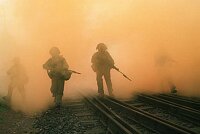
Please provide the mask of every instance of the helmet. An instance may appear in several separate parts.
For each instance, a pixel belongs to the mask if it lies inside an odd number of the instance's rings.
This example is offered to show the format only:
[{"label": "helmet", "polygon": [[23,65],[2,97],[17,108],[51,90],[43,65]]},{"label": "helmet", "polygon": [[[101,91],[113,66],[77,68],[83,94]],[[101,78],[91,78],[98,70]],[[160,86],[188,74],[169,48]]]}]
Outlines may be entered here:
[{"label": "helmet", "polygon": [[96,49],[101,50],[107,50],[107,46],[103,43],[99,43],[96,48]]},{"label": "helmet", "polygon": [[52,47],[49,52],[51,55],[59,55],[60,53],[60,52],[59,48],[55,47]]}]

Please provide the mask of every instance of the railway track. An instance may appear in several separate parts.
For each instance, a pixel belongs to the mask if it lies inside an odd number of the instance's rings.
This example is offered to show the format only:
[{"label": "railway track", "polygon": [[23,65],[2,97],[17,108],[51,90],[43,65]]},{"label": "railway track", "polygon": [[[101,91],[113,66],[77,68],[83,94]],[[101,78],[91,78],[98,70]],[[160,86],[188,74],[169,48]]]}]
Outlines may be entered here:
[{"label": "railway track", "polygon": [[84,96],[83,99],[76,101],[67,101],[61,109],[51,109],[44,113],[36,120],[35,127],[39,130],[38,133],[46,134],[58,132],[60,133],[71,134],[75,133],[78,134],[115,134],[170,134],[198,134],[200,126],[198,122],[194,121],[189,117],[183,118],[176,117],[174,114],[170,113],[171,108],[168,114],[165,109],[154,107],[156,106],[145,102],[148,99],[142,99],[141,95],[139,95],[136,101],[125,101],[125,102],[106,96],[102,98],[92,96],[88,97]]},{"label": "railway track", "polygon": [[109,132],[109,130],[107,130],[106,124],[103,124],[99,116],[96,115],[96,111],[93,109],[91,107],[86,101],[81,99],[82,100],[69,101],[65,102],[63,106],[59,109],[55,108],[52,108],[45,112],[41,115],[37,117],[35,123],[34,121],[34,126],[37,130],[37,134],[71,134],[90,134],[94,133],[99,134],[105,134]]},{"label": "railway track", "polygon": [[[107,98],[103,99],[104,103],[117,113],[117,114],[123,118],[126,118],[138,123],[146,127],[147,128],[154,130],[156,133],[169,134],[178,133],[183,134],[185,133],[195,134],[199,133],[192,130],[189,128],[184,127],[178,124],[168,120],[166,120],[156,115],[146,111],[138,108],[134,106],[132,106],[128,104],[112,98]],[[152,133],[150,132],[141,130],[141,133]]]},{"label": "railway track", "polygon": [[200,119],[199,117],[200,113],[196,110],[189,107],[184,106],[179,104],[161,99],[152,95],[138,95],[135,100],[129,101],[125,101],[126,104],[133,108],[137,108],[138,109],[144,111],[157,117],[183,130],[185,130],[190,133],[200,133]]},{"label": "railway track", "polygon": [[85,97],[85,98],[78,101],[69,101],[65,103],[64,104],[60,109],[54,108],[50,109],[42,114],[36,118],[36,120],[34,124],[34,128],[36,128],[38,134],[53,134],[57,133],[62,134],[131,134],[133,133],[138,134],[137,130],[131,127],[122,120],[119,117],[117,120],[116,115],[113,115],[111,110],[109,108],[102,106],[101,102],[96,97],[96,99],[88,97]]},{"label": "railway track", "polygon": [[182,96],[175,94],[168,94],[166,95],[171,96],[184,100],[186,100],[194,102],[200,103],[200,98],[198,97],[190,97]]},{"label": "railway track", "polygon": [[196,99],[188,98],[181,96],[170,94],[160,94],[158,95],[154,95],[157,97],[171,102],[185,106],[189,107],[190,108],[197,110],[200,112],[200,101],[199,101]]},{"label": "railway track", "polygon": [[200,120],[200,112],[198,110],[182,105],[175,103],[171,101],[166,100],[152,95],[146,95],[140,94],[139,96],[138,94],[137,100],[141,102],[155,106],[166,110],[166,111],[170,111],[174,116],[177,115],[175,116],[180,116],[182,118],[187,119],[187,121],[191,121],[191,122],[199,124]]}]

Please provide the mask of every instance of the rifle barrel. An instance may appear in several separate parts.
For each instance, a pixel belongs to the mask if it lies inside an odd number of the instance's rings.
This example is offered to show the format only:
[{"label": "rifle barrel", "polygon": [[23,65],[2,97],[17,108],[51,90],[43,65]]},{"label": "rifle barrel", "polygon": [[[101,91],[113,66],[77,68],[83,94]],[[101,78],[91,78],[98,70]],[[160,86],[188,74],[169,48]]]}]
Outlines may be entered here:
[{"label": "rifle barrel", "polygon": [[72,73],[78,74],[82,74],[76,71],[71,70],[69,70],[73,72]]},{"label": "rifle barrel", "polygon": [[116,67],[114,65],[114,69],[120,73],[127,79],[130,81],[133,81],[131,79],[122,72]]}]

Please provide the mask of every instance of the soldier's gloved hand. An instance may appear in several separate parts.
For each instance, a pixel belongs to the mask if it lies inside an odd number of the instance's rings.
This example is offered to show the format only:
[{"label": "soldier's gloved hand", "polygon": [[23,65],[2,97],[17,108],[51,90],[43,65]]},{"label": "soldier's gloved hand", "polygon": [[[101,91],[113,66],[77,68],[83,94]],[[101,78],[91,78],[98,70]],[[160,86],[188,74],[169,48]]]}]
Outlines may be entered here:
[{"label": "soldier's gloved hand", "polygon": [[67,70],[70,72],[68,73],[73,73],[73,71],[71,70]]}]

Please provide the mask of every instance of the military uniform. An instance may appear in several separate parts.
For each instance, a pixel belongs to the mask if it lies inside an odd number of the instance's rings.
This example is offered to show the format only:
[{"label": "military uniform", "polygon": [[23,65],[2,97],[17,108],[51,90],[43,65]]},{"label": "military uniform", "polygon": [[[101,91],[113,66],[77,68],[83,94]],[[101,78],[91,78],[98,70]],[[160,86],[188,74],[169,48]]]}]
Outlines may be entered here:
[{"label": "military uniform", "polygon": [[[114,61],[110,54],[105,50],[101,51],[101,50],[97,52],[93,55],[91,60],[92,64],[92,68],[95,73],[96,71],[96,77],[98,88],[98,93],[102,95],[104,94],[103,85],[103,78],[102,78],[104,75],[104,79],[105,79],[109,94],[109,95],[113,96],[112,92],[113,92],[112,84],[111,79],[110,71],[114,66]],[[101,47],[97,47],[97,49],[101,49]]]},{"label": "military uniform", "polygon": [[60,105],[62,103],[62,99],[64,88],[65,80],[63,78],[63,74],[64,70],[68,70],[69,67],[64,57],[63,57],[59,55],[54,57],[53,57],[48,60],[43,66],[44,69],[48,70],[51,75],[51,82],[52,80],[51,90],[52,96],[56,98],[55,99],[54,102],[55,100],[56,105]]}]

